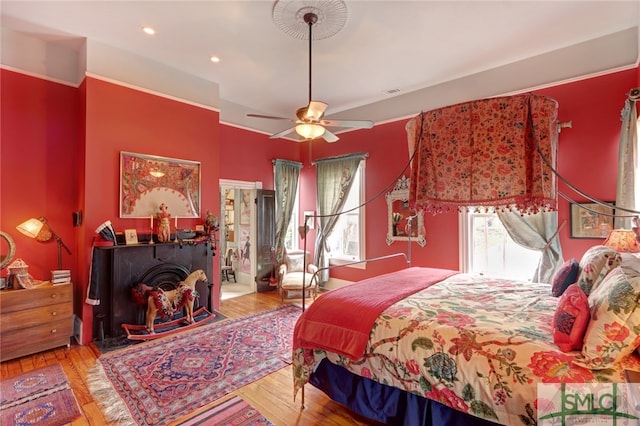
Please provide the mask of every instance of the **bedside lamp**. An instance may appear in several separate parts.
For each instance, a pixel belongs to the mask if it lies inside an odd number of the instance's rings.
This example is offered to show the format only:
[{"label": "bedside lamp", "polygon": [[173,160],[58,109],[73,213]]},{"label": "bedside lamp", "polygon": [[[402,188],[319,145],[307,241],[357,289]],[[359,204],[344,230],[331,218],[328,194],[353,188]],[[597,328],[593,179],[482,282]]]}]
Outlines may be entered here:
[{"label": "bedside lamp", "polygon": [[619,229],[613,229],[603,244],[603,245],[611,248],[619,252],[635,253],[640,251],[640,249],[636,240],[636,235],[633,230]]},{"label": "bedside lamp", "polygon": [[70,256],[71,254],[69,249],[60,238],[53,230],[46,219],[47,218],[41,217],[37,219],[32,218],[22,223],[16,227],[18,231],[27,236],[41,242],[46,242],[54,238],[56,240],[58,248],[58,269],[62,269],[62,249],[63,247]]}]

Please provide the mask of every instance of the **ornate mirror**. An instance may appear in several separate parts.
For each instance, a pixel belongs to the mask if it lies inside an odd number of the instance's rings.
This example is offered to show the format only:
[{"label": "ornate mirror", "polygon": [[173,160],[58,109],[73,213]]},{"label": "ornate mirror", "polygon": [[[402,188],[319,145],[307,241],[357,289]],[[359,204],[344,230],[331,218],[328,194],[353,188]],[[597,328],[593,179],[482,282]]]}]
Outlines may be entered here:
[{"label": "ornate mirror", "polygon": [[4,232],[0,231],[0,269],[5,268],[12,260],[15,254],[16,247],[14,242],[10,235]]},{"label": "ornate mirror", "polygon": [[409,179],[403,175],[398,181],[392,191],[385,195],[388,207],[388,229],[386,241],[388,245],[396,241],[409,241],[409,239],[423,247],[426,245],[426,237],[422,211],[412,213],[409,207]]}]

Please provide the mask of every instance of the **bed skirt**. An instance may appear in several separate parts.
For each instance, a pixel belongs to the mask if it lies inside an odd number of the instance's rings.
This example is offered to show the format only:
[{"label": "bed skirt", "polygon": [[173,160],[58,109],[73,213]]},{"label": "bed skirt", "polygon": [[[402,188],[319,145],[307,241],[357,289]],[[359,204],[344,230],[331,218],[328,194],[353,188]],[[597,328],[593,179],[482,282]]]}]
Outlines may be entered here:
[{"label": "bed skirt", "polygon": [[[497,424],[453,409],[434,401],[355,375],[344,368],[331,363],[327,359],[323,359],[316,370],[310,377],[309,383],[322,391],[335,401],[349,408],[353,411],[361,415],[385,424],[411,426],[421,425],[430,426],[493,426]],[[340,387],[334,386],[341,383]]]}]

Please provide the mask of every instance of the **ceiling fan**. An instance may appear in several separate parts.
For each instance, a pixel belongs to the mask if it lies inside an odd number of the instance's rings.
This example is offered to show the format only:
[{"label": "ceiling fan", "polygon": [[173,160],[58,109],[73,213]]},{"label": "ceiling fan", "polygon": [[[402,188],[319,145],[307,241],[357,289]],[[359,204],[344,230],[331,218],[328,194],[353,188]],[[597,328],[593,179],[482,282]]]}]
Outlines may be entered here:
[{"label": "ceiling fan", "polygon": [[282,137],[294,131],[305,140],[311,140],[322,137],[327,142],[332,143],[338,141],[339,137],[325,127],[357,128],[360,129],[372,128],[375,124],[369,120],[343,120],[323,119],[324,113],[328,106],[325,102],[312,100],[312,26],[318,22],[318,16],[312,12],[308,12],[303,15],[304,22],[308,25],[309,35],[309,102],[307,106],[299,108],[296,112],[297,120],[281,117],[257,114],[247,114],[248,117],[282,120],[287,120],[296,124],[294,126],[275,134],[271,135],[269,139],[274,139]]}]

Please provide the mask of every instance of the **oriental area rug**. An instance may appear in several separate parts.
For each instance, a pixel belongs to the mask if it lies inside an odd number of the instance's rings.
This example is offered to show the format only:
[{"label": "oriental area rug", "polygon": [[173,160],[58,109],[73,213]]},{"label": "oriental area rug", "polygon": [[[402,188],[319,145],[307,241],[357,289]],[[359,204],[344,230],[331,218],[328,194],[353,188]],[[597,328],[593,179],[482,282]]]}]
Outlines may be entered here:
[{"label": "oriental area rug", "polygon": [[218,403],[211,407],[203,411],[188,417],[175,424],[175,426],[204,426],[208,425],[227,426],[272,426],[274,425],[257,410],[251,406],[245,401],[239,397],[234,395],[228,399]]},{"label": "oriental area rug", "polygon": [[69,423],[81,415],[80,408],[62,368],[59,364],[55,364],[24,373],[10,378],[3,379],[1,384],[0,407],[0,425],[5,426],[29,425],[50,426],[56,426]]},{"label": "oriental area rug", "polygon": [[302,311],[298,306],[286,305],[279,308],[241,318],[224,320],[105,354],[98,359],[88,378],[89,388],[94,398],[101,407],[106,420],[123,425],[163,425],[187,415],[243,386],[282,368],[290,363],[293,329],[296,321]]}]

